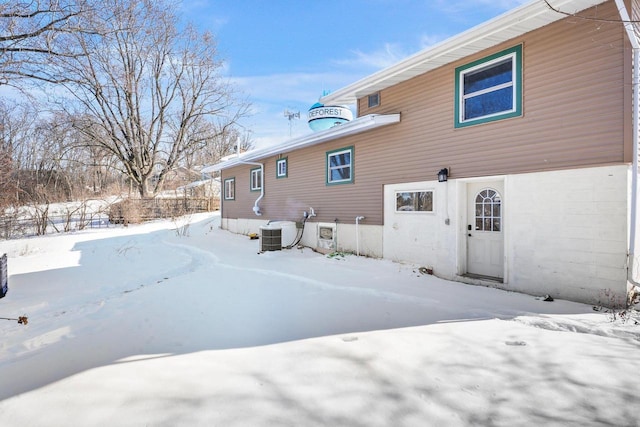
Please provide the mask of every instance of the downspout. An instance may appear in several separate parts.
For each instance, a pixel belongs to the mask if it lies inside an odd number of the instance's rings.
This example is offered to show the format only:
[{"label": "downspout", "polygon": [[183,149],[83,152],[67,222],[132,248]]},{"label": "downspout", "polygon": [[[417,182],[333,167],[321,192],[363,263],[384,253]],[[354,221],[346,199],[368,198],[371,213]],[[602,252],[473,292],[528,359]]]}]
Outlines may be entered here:
[{"label": "downspout", "polygon": [[640,43],[634,31],[633,25],[623,0],[615,0],[619,15],[624,25],[627,35],[632,47],[633,63],[632,91],[633,93],[633,116],[632,120],[633,146],[632,172],[631,176],[632,182],[632,186],[628,251],[629,258],[627,280],[635,286],[640,287],[640,283],[635,280],[633,276],[634,266],[636,266],[635,253],[637,210],[638,176],[638,165],[640,121],[639,118],[640,112],[639,69]]},{"label": "downspout", "polygon": [[261,216],[262,214],[258,205],[259,202],[264,196],[265,177],[264,172],[264,165],[263,163],[244,161],[240,160],[240,146],[238,143],[237,148],[237,154],[239,163],[249,165],[259,166],[261,173],[261,193],[254,203],[253,211],[257,216]]},{"label": "downspout", "polygon": [[258,205],[260,201],[264,196],[265,177],[264,174],[264,164],[255,162],[241,161],[241,163],[249,165],[255,165],[260,167],[261,175],[261,193],[259,197],[255,200],[254,204],[253,211],[257,216],[261,216],[262,214]]}]

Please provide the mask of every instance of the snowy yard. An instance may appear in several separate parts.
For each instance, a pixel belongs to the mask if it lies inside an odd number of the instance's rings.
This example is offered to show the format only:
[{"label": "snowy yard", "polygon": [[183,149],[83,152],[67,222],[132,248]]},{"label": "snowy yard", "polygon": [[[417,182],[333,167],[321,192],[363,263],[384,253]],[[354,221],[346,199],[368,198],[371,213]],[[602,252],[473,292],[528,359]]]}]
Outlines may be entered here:
[{"label": "snowy yard", "polygon": [[586,305],[460,284],[420,274],[417,267],[352,256],[330,258],[305,249],[258,254],[258,242],[220,230],[218,214],[189,217],[188,236],[174,230],[185,224],[171,221],[1,242],[0,252],[9,254],[9,293],[0,302],[0,317],[29,316],[28,326],[0,319],[0,426],[408,426],[640,425],[640,325]]}]

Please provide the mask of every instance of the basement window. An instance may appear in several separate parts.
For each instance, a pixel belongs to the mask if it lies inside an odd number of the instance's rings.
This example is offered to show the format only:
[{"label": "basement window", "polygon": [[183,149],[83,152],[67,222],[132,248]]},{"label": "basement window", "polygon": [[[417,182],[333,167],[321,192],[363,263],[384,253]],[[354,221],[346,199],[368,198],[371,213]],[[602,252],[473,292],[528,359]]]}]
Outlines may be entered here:
[{"label": "basement window", "polygon": [[423,191],[395,191],[396,205],[396,212],[434,212],[434,195],[432,190],[425,190]]},{"label": "basement window", "polygon": [[456,97],[455,110],[455,128],[515,117],[522,115],[522,45],[514,47],[457,68],[455,72],[455,93]]}]

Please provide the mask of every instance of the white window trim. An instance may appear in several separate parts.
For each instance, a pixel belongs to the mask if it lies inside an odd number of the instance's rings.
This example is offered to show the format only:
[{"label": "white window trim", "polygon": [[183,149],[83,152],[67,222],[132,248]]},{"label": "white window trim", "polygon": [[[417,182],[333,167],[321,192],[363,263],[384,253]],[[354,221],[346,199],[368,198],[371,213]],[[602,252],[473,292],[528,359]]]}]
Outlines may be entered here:
[{"label": "white window trim", "polygon": [[[456,77],[457,85],[456,90],[458,97],[456,101],[457,118],[456,127],[461,127],[520,116],[522,113],[521,107],[522,103],[522,45],[519,45],[497,54],[491,59],[482,59],[475,61],[476,65],[466,68],[464,66],[456,68]],[[512,87],[512,104],[511,109],[471,118],[465,119],[465,100],[503,89],[508,87]],[[512,77],[510,82],[505,83],[468,94],[464,94],[464,76],[470,73],[476,72],[483,69],[490,68],[506,60],[510,60],[512,65]]]},{"label": "white window trim", "polygon": [[224,199],[227,200],[235,200],[235,178],[229,178],[224,180]]},{"label": "white window trim", "polygon": [[[353,173],[353,162],[354,152],[353,147],[348,147],[350,148],[340,149],[326,154],[327,170],[327,184],[334,184],[349,183],[353,182],[354,178]],[[348,166],[350,171],[349,178],[343,179],[331,180],[331,170],[341,169],[347,167],[347,164],[338,166],[331,166],[330,158],[336,156],[349,152],[350,153]]]},{"label": "white window trim", "polygon": [[[461,96],[460,103],[460,123],[467,123],[512,113],[516,111],[516,72],[517,66],[515,52],[504,56],[500,57],[493,60],[468,69],[460,72],[460,92]],[[498,91],[508,87],[512,87],[512,105],[511,109],[469,119],[464,119],[464,108],[465,100],[489,93]],[[464,76],[471,73],[484,69],[490,68],[505,61],[505,59],[509,59],[512,65],[511,78],[510,82],[505,83],[464,95]]]},{"label": "white window trim", "polygon": [[[283,178],[288,176],[288,159],[286,158],[281,158],[283,159],[278,159],[276,162],[276,177],[279,178]],[[284,171],[281,170],[281,165],[284,165]]]},{"label": "white window trim", "polygon": [[[250,190],[253,191],[259,191],[262,189],[263,181],[262,171],[261,167],[256,169],[252,169],[250,173]],[[259,177],[260,181],[260,185],[257,185],[257,177]]]},{"label": "white window trim", "polygon": [[[434,215],[436,211],[436,196],[435,189],[431,188],[423,189],[399,190],[394,190],[394,201],[393,199],[394,207],[394,212],[397,214],[410,214],[417,214],[421,215],[422,214]],[[432,192],[432,210],[428,211],[398,210],[397,205],[397,193],[417,193],[419,192]]]}]

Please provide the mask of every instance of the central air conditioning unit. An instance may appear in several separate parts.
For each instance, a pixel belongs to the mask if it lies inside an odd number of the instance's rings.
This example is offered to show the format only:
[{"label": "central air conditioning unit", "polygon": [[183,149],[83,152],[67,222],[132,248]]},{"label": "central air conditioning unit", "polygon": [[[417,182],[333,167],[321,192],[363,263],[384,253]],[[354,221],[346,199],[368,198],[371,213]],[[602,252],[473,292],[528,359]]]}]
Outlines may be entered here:
[{"label": "central air conditioning unit", "polygon": [[334,223],[318,223],[317,230],[317,247],[320,248],[330,250],[336,250],[337,233],[337,225]]},{"label": "central air conditioning unit", "polygon": [[268,225],[260,227],[260,252],[273,251],[278,251],[282,249],[282,227],[270,226]]}]

